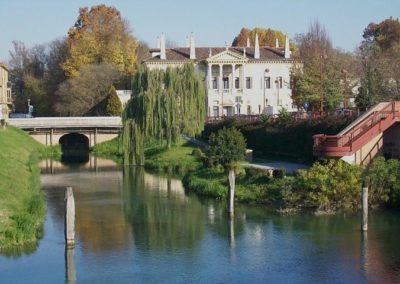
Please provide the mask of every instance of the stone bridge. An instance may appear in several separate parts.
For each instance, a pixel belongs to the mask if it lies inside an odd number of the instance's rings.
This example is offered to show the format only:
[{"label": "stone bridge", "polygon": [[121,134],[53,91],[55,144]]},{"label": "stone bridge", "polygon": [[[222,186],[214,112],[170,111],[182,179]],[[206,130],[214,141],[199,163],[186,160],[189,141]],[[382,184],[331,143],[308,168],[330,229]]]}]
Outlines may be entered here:
[{"label": "stone bridge", "polygon": [[68,144],[68,141],[78,141],[90,147],[102,142],[110,140],[118,136],[122,127],[121,117],[38,117],[36,118],[11,118],[6,122],[10,125],[28,132],[33,138],[43,144],[47,145]]}]

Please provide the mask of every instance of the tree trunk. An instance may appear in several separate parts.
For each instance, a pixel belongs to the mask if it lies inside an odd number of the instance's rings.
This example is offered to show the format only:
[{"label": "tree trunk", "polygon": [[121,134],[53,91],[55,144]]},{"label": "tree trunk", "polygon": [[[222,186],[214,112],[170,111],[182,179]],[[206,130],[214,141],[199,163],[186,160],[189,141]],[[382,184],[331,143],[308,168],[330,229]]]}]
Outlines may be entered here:
[{"label": "tree trunk", "polygon": [[229,206],[228,211],[230,216],[233,217],[234,213],[234,201],[235,183],[235,172],[232,168],[231,170],[230,168],[228,176],[229,186]]}]

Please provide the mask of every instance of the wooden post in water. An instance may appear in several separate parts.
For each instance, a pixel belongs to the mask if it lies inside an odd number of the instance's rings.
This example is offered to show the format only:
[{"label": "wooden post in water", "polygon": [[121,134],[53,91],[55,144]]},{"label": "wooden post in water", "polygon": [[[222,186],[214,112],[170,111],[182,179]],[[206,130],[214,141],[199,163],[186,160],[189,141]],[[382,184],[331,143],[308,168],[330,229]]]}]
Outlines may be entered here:
[{"label": "wooden post in water", "polygon": [[65,191],[65,236],[66,246],[70,248],[73,248],[75,244],[75,205],[72,187],[67,187]]},{"label": "wooden post in water", "polygon": [[365,185],[363,185],[362,192],[362,223],[361,230],[363,231],[367,231],[368,229],[368,187]]},{"label": "wooden post in water", "polygon": [[234,201],[235,183],[235,173],[234,169],[230,169],[229,172],[228,176],[229,186],[229,202],[228,207],[229,205],[228,211],[230,216],[233,217],[234,215]]}]

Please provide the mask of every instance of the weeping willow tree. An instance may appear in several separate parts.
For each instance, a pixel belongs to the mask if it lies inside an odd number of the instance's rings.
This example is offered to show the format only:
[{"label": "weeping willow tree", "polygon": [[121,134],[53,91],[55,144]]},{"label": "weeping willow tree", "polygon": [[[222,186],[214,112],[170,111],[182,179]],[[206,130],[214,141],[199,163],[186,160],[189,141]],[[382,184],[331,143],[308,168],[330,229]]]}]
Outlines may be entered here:
[{"label": "weeping willow tree", "polygon": [[180,68],[169,68],[165,71],[161,70],[150,70],[143,66],[134,76],[132,90],[134,95],[128,103],[124,111],[123,120],[124,126],[121,138],[124,164],[139,165],[144,165],[144,143],[150,138],[156,139],[168,147],[177,143],[181,134],[185,134],[192,137],[201,132],[204,126],[205,112],[205,91],[204,84],[201,77],[194,69],[193,65],[187,64]]}]

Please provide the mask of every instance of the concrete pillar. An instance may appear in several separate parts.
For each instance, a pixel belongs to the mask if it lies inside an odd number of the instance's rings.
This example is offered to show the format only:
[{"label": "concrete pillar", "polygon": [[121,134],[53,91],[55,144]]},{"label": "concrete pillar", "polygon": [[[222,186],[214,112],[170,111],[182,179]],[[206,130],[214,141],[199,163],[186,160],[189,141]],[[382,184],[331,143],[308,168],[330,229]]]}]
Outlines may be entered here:
[{"label": "concrete pillar", "polygon": [[368,229],[368,188],[367,186],[363,186],[362,191],[362,223],[361,230],[363,231],[367,231]]},{"label": "concrete pillar", "polygon": [[67,187],[65,191],[65,235],[66,247],[73,248],[75,244],[75,205],[72,187]]}]

